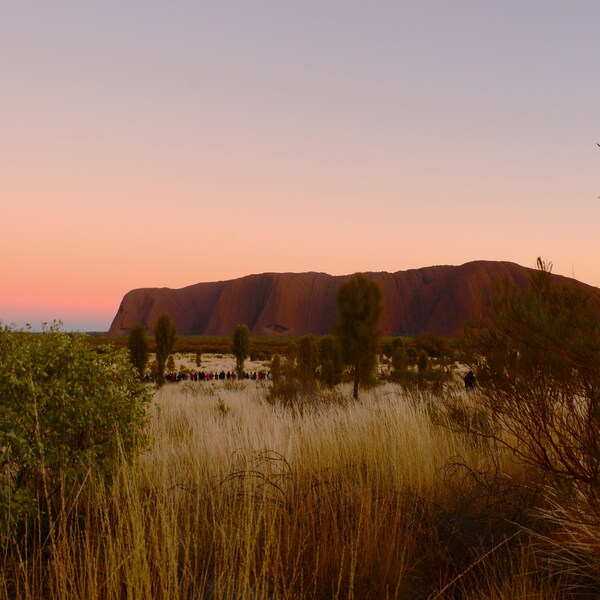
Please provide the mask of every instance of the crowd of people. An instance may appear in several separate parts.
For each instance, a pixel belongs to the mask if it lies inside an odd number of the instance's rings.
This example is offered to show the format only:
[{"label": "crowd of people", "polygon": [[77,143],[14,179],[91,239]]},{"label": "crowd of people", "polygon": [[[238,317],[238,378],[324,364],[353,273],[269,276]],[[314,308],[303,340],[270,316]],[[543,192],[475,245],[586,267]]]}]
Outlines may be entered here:
[{"label": "crowd of people", "polygon": [[[207,372],[201,371],[199,372],[191,371],[169,372],[165,373],[165,383],[175,383],[183,381],[233,381],[243,379],[259,381],[266,381],[272,378],[271,373],[267,371],[255,371],[251,373],[245,372],[239,374],[234,371],[222,371],[216,372],[211,371]],[[144,380],[148,383],[155,383],[154,376],[147,373]]]}]

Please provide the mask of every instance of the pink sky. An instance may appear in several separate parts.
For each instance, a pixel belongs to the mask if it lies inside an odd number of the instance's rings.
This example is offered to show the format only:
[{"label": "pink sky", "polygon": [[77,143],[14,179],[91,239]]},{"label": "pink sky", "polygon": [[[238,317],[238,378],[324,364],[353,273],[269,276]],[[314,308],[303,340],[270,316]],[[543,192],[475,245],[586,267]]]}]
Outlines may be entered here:
[{"label": "pink sky", "polygon": [[393,271],[481,259],[508,260],[532,267],[538,254],[554,263],[554,271],[600,287],[600,147],[600,80],[598,76],[600,3],[547,1],[487,3],[469,1],[392,3],[333,2],[292,4],[276,2],[193,3],[146,2],[134,8],[118,2],[75,3],[62,0],[33,7],[26,3],[3,3],[0,9],[0,175],[2,211],[0,319],[6,324],[63,320],[67,329],[107,330],[125,292],[136,287],[176,287],[269,271],[322,271],[338,275],[359,271]]}]

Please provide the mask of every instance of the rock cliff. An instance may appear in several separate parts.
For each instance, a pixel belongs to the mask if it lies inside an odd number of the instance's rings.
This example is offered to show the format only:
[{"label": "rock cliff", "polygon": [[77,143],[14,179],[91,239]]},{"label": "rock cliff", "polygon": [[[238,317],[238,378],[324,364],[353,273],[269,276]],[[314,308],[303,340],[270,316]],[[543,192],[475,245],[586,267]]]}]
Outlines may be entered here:
[{"label": "rock cliff", "polygon": [[[134,289],[125,295],[109,330],[109,335],[126,335],[139,320],[150,332],[161,314],[168,312],[174,320],[179,334],[231,335],[237,324],[246,323],[252,334],[258,336],[324,334],[331,332],[335,316],[337,290],[351,275],[333,276],[323,273],[307,272],[303,273],[264,273],[227,281],[200,283],[179,289],[157,288]],[[366,274],[381,285],[385,307],[380,329],[384,335],[396,334],[411,335],[430,333],[452,337],[462,334],[465,322],[476,318],[484,308],[489,298],[493,280],[505,279],[520,287],[525,287],[532,270],[510,262],[476,261],[457,266],[435,266],[392,273],[372,272]],[[596,289],[554,274],[560,280],[583,286],[591,290]]]}]

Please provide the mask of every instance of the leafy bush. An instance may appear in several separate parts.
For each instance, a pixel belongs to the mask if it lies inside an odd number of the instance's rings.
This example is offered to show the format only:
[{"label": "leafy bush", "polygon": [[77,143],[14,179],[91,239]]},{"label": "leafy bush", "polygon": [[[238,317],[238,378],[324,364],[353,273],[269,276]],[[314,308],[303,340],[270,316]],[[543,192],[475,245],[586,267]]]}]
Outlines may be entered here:
[{"label": "leafy bush", "polygon": [[164,313],[159,318],[154,328],[154,332],[156,348],[156,358],[158,366],[157,384],[160,388],[165,382],[164,376],[166,362],[172,351],[175,342],[177,338],[177,329],[172,319],[168,313]]},{"label": "leafy bush", "polygon": [[334,381],[340,378],[332,371],[337,367],[340,371],[342,367],[333,336],[326,336],[321,339],[321,344],[317,344],[317,339],[312,335],[301,336],[295,345],[293,355],[283,358],[276,354],[271,362],[270,369],[272,381],[266,400],[272,404],[277,404],[303,412],[304,408],[324,403],[329,404],[334,403],[344,405],[346,401],[342,394],[334,392]]},{"label": "leafy bush", "polygon": [[116,350],[109,346],[93,348],[87,343],[85,335],[60,332],[55,323],[38,334],[25,330],[0,329],[0,530],[5,536],[28,515],[48,513],[53,503],[66,500],[76,485],[91,476],[109,476],[121,451],[129,458],[144,446],[148,404],[151,397],[149,389],[141,383],[137,372],[131,363],[126,349]]},{"label": "leafy bush", "polygon": [[248,326],[243,323],[236,326],[232,338],[231,351],[236,359],[236,371],[239,375],[243,374],[245,359],[250,355],[250,332]]},{"label": "leafy bush", "polygon": [[503,282],[497,284],[491,305],[491,321],[467,331],[466,342],[472,356],[470,367],[476,372],[481,402],[490,412],[503,435],[498,435],[496,441],[505,445],[525,462],[544,471],[553,483],[553,492],[563,505],[569,505],[574,526],[586,522],[593,527],[596,543],[600,538],[600,378],[600,335],[599,298],[574,285],[558,284],[552,280],[549,268],[538,258],[538,270],[532,274],[528,288],[520,290]]},{"label": "leafy bush", "polygon": [[144,380],[145,371],[148,358],[148,353],[149,347],[144,326],[138,322],[131,331],[128,340],[128,347],[130,354],[130,359],[132,363],[136,368],[139,374],[140,380]]},{"label": "leafy bush", "polygon": [[317,396],[317,382],[314,376],[308,378],[304,377],[303,369],[299,368],[296,355],[290,359],[282,360],[279,355],[275,355],[270,366],[272,381],[267,398],[268,401],[273,404],[280,404],[284,406],[297,408],[303,404],[312,402]]},{"label": "leafy bush", "polygon": [[342,373],[344,367],[340,349],[336,339],[332,334],[319,338],[318,343],[318,359],[319,365],[317,369],[318,378],[323,385],[330,389],[340,382]]}]

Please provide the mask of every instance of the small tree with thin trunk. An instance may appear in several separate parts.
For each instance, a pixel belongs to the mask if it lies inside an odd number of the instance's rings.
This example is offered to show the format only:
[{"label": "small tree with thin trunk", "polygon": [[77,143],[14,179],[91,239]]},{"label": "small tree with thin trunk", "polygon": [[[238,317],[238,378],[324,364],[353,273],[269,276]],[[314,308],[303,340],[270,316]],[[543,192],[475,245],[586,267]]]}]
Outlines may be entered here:
[{"label": "small tree with thin trunk", "polygon": [[407,372],[409,363],[408,354],[406,348],[403,344],[398,344],[393,348],[392,355],[392,363],[394,378],[399,378]]},{"label": "small tree with thin trunk", "polygon": [[165,368],[168,357],[171,352],[177,336],[177,332],[176,327],[172,319],[168,313],[164,313],[158,320],[154,328],[155,339],[156,343],[156,358],[158,366],[158,374],[157,385],[161,387],[164,383]]},{"label": "small tree with thin trunk", "polygon": [[128,347],[130,355],[130,359],[132,363],[136,368],[139,374],[140,380],[143,380],[148,357],[149,346],[146,335],[145,329],[142,324],[138,322],[132,329],[129,336]]},{"label": "small tree with thin trunk", "polygon": [[330,389],[334,387],[339,382],[343,367],[343,363],[340,350],[336,338],[331,335],[321,336],[318,342],[318,348],[319,376],[320,381]]},{"label": "small tree with thin trunk", "polygon": [[316,377],[316,371],[318,364],[318,349],[316,339],[314,335],[309,334],[303,336],[298,340],[296,348],[296,366],[299,377],[305,382],[310,385],[314,384]]},{"label": "small tree with thin trunk", "polygon": [[338,339],[345,363],[353,368],[354,383],[353,396],[357,400],[360,382],[371,374],[375,366],[379,336],[379,323],[382,312],[382,292],[380,286],[362,273],[356,273],[351,279],[341,286],[337,298],[337,313],[334,328],[334,334]]},{"label": "small tree with thin trunk", "polygon": [[231,350],[236,359],[236,370],[240,377],[243,373],[245,359],[249,356],[250,350],[250,331],[246,324],[239,324],[235,329],[232,340],[232,345]]},{"label": "small tree with thin trunk", "polygon": [[176,371],[176,367],[174,358],[172,354],[170,354],[167,360],[166,367],[167,371],[172,374]]}]

